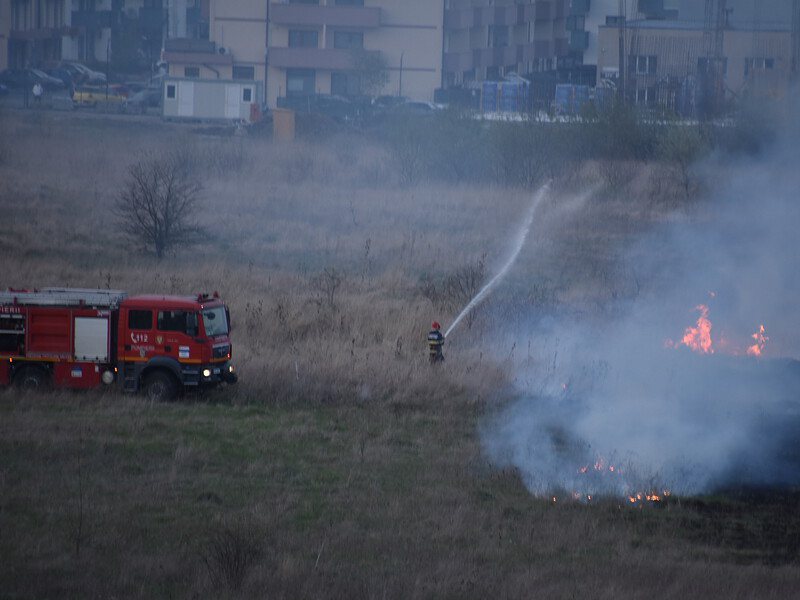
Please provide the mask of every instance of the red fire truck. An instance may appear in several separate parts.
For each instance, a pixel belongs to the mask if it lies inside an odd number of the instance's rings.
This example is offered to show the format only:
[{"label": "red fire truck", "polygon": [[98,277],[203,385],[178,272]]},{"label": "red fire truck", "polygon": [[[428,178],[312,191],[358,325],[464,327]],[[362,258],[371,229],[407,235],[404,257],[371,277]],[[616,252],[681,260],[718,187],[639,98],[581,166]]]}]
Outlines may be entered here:
[{"label": "red fire truck", "polygon": [[0,385],[14,384],[29,389],[52,387],[83,389],[116,384],[125,392],[141,392],[155,399],[170,399],[187,390],[213,387],[221,383],[235,383],[237,379],[231,359],[230,314],[217,293],[192,296],[128,296],[125,292],[113,290],[47,288],[36,290],[10,290],[0,293]]}]

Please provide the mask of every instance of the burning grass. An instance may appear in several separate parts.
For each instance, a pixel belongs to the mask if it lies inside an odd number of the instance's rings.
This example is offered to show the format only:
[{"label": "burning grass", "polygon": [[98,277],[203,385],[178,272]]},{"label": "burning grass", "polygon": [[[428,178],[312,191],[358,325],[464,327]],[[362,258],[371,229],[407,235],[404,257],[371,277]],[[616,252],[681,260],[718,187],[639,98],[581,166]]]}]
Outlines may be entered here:
[{"label": "burning grass", "polygon": [[[730,495],[691,500],[657,490],[660,502],[629,502],[620,494],[575,499],[571,488],[557,494],[557,501],[530,496],[519,471],[490,466],[481,447],[480,426],[513,397],[520,362],[543,366],[562,349],[557,339],[520,340],[501,325],[521,317],[564,314],[595,322],[606,318],[615,298],[634,298],[653,283],[619,260],[621,249],[656,223],[687,216],[693,204],[674,209],[675,190],[650,195],[652,181],[665,187],[658,165],[638,165],[632,182],[613,193],[594,185],[604,167],[589,162],[556,186],[556,192],[501,289],[447,342],[445,364],[429,368],[423,338],[432,317],[450,323],[462,306],[437,294],[442,289],[479,289],[481,273],[491,273],[530,202],[530,189],[429,183],[400,188],[401,170],[385,149],[351,137],[282,147],[260,139],[220,139],[197,134],[182,126],[144,127],[93,119],[74,121],[4,115],[3,126],[15,146],[0,162],[1,252],[0,286],[53,285],[120,288],[138,292],[184,293],[219,290],[233,310],[234,357],[242,379],[235,390],[162,406],[110,394],[19,396],[13,391],[0,392],[0,554],[5,558],[0,584],[12,597],[99,596],[405,597],[586,596],[602,598],[727,596],[788,598],[799,585],[797,494],[786,492],[781,502]],[[206,243],[157,261],[138,248],[120,243],[110,210],[128,166],[140,153],[179,142],[205,184],[202,220],[211,234]],[[579,188],[597,189],[579,211],[569,210]],[[597,476],[596,462],[580,459],[571,470]]]}]

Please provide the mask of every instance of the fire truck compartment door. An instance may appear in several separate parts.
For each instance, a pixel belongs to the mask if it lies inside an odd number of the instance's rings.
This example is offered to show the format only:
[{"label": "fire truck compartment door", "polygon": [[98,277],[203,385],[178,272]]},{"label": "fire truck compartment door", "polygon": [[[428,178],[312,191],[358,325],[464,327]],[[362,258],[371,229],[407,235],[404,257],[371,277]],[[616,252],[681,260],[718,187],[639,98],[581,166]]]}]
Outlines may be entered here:
[{"label": "fire truck compartment door", "polygon": [[75,359],[81,361],[89,361],[108,362],[109,348],[109,322],[107,318],[97,318],[75,317],[74,349]]}]

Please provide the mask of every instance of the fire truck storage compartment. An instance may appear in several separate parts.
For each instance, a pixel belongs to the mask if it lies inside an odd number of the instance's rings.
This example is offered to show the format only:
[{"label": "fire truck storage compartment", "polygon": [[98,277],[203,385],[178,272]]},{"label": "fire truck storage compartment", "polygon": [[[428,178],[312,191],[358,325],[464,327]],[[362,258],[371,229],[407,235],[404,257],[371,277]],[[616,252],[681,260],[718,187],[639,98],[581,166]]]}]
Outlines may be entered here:
[{"label": "fire truck storage compartment", "polygon": [[74,320],[74,357],[76,361],[86,361],[107,363],[109,359],[109,318],[94,318],[76,316]]},{"label": "fire truck storage compartment", "polygon": [[24,346],[25,326],[24,315],[17,313],[0,313],[0,354],[3,354],[15,356],[20,354]]},{"label": "fire truck storage compartment", "polygon": [[40,309],[31,308],[28,314],[28,346],[26,354],[29,357],[43,357],[72,358],[72,352],[70,334],[72,313],[68,310]]},{"label": "fire truck storage compartment", "polygon": [[100,365],[93,363],[58,362],[53,365],[53,378],[57,386],[76,389],[89,389],[94,387],[98,387],[101,383],[101,369]]}]

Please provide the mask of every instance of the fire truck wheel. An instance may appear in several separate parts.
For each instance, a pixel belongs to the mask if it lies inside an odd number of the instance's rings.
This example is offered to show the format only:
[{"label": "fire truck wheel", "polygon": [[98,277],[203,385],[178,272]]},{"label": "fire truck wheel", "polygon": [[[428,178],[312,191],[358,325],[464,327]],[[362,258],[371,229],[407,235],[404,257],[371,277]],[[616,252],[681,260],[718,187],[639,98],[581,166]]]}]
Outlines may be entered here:
[{"label": "fire truck wheel", "polygon": [[30,366],[24,368],[15,375],[14,380],[14,384],[18,387],[24,390],[40,390],[48,388],[50,384],[50,379],[49,375],[44,369],[37,367]]},{"label": "fire truck wheel", "polygon": [[143,382],[142,388],[143,394],[153,401],[166,401],[174,399],[177,395],[178,391],[178,386],[175,378],[171,375],[163,371],[156,371],[147,375]]}]

